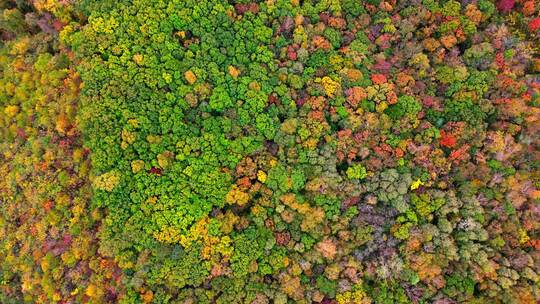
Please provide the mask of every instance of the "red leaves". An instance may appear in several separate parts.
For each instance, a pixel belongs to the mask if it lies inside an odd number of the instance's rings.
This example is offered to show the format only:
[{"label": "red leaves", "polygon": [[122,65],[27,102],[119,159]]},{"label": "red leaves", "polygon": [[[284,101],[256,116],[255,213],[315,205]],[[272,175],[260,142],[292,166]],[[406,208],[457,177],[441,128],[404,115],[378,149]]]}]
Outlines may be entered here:
[{"label": "red leaves", "polygon": [[284,20],[282,24],[280,26],[278,33],[287,32],[289,32],[294,26],[294,19],[288,16],[284,19]]},{"label": "red leaves", "polygon": [[280,101],[277,97],[273,95],[269,95],[268,98],[268,105],[277,104],[275,105],[280,105]]},{"label": "red leaves", "polygon": [[276,243],[281,246],[284,246],[289,243],[289,242],[291,238],[289,233],[285,231],[286,232],[278,232],[274,233],[274,236],[276,240]]},{"label": "red leaves", "polygon": [[450,133],[447,133],[447,132],[443,130],[440,132],[441,136],[440,141],[439,141],[441,145],[445,147],[450,148],[454,147],[457,141],[456,137]]},{"label": "red leaves", "polygon": [[293,60],[293,61],[297,59],[297,54],[293,47],[289,46],[287,50],[287,56],[289,60]]},{"label": "red leaves", "polygon": [[242,15],[245,13],[250,12],[254,13],[252,14],[257,14],[259,11],[259,7],[257,3],[242,4],[239,3],[235,5],[235,9],[237,13],[237,14]]},{"label": "red leaves", "polygon": [[495,63],[500,69],[504,69],[505,67],[505,63],[504,56],[502,52],[500,52],[496,54],[495,59]]},{"label": "red leaves", "polygon": [[17,128],[16,134],[18,138],[23,139],[21,140],[25,140],[27,136],[27,135],[24,129],[22,128]]},{"label": "red leaves", "polygon": [[468,154],[466,154],[470,147],[469,145],[464,145],[458,149],[451,152],[449,158],[452,160],[461,161],[459,160],[464,160],[467,155]]},{"label": "red leaves", "polygon": [[356,196],[345,199],[342,203],[342,209],[347,209],[353,206],[358,204],[360,201],[360,197]]},{"label": "red leaves", "polygon": [[540,17],[535,17],[537,18],[533,18],[528,24],[529,29],[533,32],[538,30],[539,28],[540,30]]},{"label": "red leaves", "polygon": [[505,13],[511,11],[513,8],[515,4],[515,0],[499,0],[496,5],[497,9],[501,12]]},{"label": "red leaves", "polygon": [[162,169],[154,167],[152,167],[149,171],[150,174],[154,174],[160,176],[162,173]]}]

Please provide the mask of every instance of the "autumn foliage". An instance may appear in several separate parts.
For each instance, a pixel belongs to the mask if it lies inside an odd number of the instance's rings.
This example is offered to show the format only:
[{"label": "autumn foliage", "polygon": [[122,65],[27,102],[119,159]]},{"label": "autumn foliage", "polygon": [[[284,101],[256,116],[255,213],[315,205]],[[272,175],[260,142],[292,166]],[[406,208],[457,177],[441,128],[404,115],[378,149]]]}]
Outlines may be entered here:
[{"label": "autumn foliage", "polygon": [[540,153],[540,4],[531,0],[466,1],[240,0],[144,0],[122,1],[96,0],[5,0],[0,5],[0,303],[251,303],[322,303],[326,304],[373,303],[535,303],[540,297]]}]

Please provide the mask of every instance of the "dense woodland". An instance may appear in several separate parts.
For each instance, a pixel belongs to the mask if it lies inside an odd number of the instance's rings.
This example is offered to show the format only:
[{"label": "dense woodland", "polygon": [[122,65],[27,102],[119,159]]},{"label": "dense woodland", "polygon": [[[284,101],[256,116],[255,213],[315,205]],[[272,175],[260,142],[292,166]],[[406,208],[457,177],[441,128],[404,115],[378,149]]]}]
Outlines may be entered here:
[{"label": "dense woodland", "polygon": [[420,304],[488,303],[535,304],[540,297],[540,3],[535,0],[79,0],[0,0],[0,303],[124,303],[227,303]]}]

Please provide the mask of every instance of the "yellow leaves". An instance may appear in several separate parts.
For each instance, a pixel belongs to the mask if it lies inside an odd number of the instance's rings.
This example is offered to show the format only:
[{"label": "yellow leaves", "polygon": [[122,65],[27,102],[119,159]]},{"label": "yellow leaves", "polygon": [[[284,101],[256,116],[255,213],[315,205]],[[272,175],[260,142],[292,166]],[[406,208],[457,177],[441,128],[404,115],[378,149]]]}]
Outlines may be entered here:
[{"label": "yellow leaves", "polygon": [[128,122],[129,125],[135,128],[139,126],[139,123],[137,119],[129,119]]},{"label": "yellow leaves", "polygon": [[[159,232],[154,232],[154,238],[159,241],[170,244],[178,243],[185,248],[189,248],[195,243],[202,244],[201,252],[200,252],[203,259],[208,260],[218,254],[220,255],[222,260],[227,260],[233,253],[232,241],[229,236],[220,237],[211,235],[209,234],[208,229],[211,220],[208,216],[204,216],[189,228],[188,232],[184,234],[180,232],[180,230],[172,226],[162,227]],[[231,228],[222,229],[223,225],[220,225],[220,230],[226,233],[232,231],[235,220],[231,220],[230,222]],[[222,223],[226,222],[227,218]],[[230,214],[234,217],[234,214]]]},{"label": "yellow leaves", "polygon": [[248,86],[249,88],[250,89],[254,91],[259,91],[261,90],[261,86],[257,81],[254,81],[250,82]]},{"label": "yellow leaves", "polygon": [[247,203],[249,199],[249,195],[246,193],[240,190],[237,185],[233,185],[232,189],[228,192],[225,198],[226,202],[230,204],[237,204],[241,206],[246,204]]},{"label": "yellow leaves", "polygon": [[170,226],[164,226],[166,227],[161,227],[160,231],[156,231],[153,235],[156,240],[160,242],[171,244],[176,243],[180,243],[184,246],[182,242],[182,237],[179,232],[179,230],[174,227]]},{"label": "yellow leaves", "polygon": [[146,204],[150,204],[152,205],[156,203],[157,202],[157,198],[156,196],[152,196],[148,198],[145,202]]},{"label": "yellow leaves", "polygon": [[134,54],[132,58],[134,62],[138,65],[142,65],[143,61],[143,55],[139,54]]},{"label": "yellow leaves", "polygon": [[12,118],[16,115],[17,115],[19,111],[19,107],[16,105],[9,105],[4,109],[4,113],[10,118]]},{"label": "yellow leaves", "polygon": [[144,161],[140,160],[134,160],[136,161],[132,161],[131,164],[132,171],[133,173],[137,173],[141,171],[144,167]]},{"label": "yellow leaves", "polygon": [[318,143],[318,139],[314,138],[308,138],[303,144],[303,146],[309,150],[312,150],[316,148]]},{"label": "yellow leaves", "polygon": [[43,272],[47,272],[50,268],[49,259],[45,258],[41,260],[40,265]]},{"label": "yellow leaves", "polygon": [[196,77],[195,73],[190,70],[189,70],[184,73],[184,76],[187,82],[192,85],[193,84],[197,81],[197,77]]},{"label": "yellow leaves", "polygon": [[135,140],[136,139],[135,134],[129,131],[124,129],[123,131],[122,129],[121,138],[122,138],[121,147],[122,149],[126,149],[130,143],[131,145]]},{"label": "yellow leaves", "polygon": [[28,37],[23,37],[25,38],[18,39],[13,45],[12,49],[10,50],[10,54],[15,55],[21,55],[26,54],[30,47],[30,38]]},{"label": "yellow leaves", "polygon": [[320,207],[314,207],[316,208],[312,208],[310,213],[305,215],[300,227],[302,231],[310,231],[316,228],[316,226],[322,222],[325,214],[323,209]]},{"label": "yellow leaves", "polygon": [[84,205],[80,204],[77,204],[72,207],[72,213],[74,218],[80,217],[83,213],[85,208]]},{"label": "yellow leaves", "polygon": [[311,207],[309,204],[305,203],[302,204],[297,202],[295,195],[291,193],[281,195],[280,199],[282,203],[301,214],[304,216],[303,220],[300,226],[302,231],[309,231],[315,228],[318,224],[322,222],[325,214],[323,209],[319,207]]},{"label": "yellow leaves", "polygon": [[340,88],[340,84],[336,81],[335,81],[331,78],[327,76],[326,76],[321,79],[321,82],[324,88],[326,95],[330,97],[334,97],[334,95],[339,88]]},{"label": "yellow leaves", "polygon": [[228,71],[231,76],[235,79],[240,75],[240,71],[236,68],[233,66],[228,66]]},{"label": "yellow leaves", "polygon": [[411,190],[414,190],[420,188],[418,187],[424,184],[420,179],[415,180],[417,181],[412,182],[412,183],[410,187]]},{"label": "yellow leaves", "polygon": [[90,283],[86,289],[85,293],[88,297],[93,298],[101,298],[103,294],[103,292],[99,287],[92,283]]},{"label": "yellow leaves", "polygon": [[522,228],[520,228],[519,231],[519,242],[521,245],[525,244],[529,242],[530,238],[528,235],[526,230]]},{"label": "yellow leaves", "polygon": [[96,177],[93,182],[93,185],[95,189],[107,191],[109,192],[113,190],[115,186],[119,183],[120,179],[120,174],[115,171],[111,171]]},{"label": "yellow leaves", "polygon": [[89,22],[92,29],[97,33],[113,34],[115,29],[118,25],[119,24],[117,20],[113,17],[110,18],[106,20],[105,19],[101,17],[96,17],[98,18],[94,18]]},{"label": "yellow leaves", "polygon": [[148,135],[146,138],[147,142],[151,144],[156,144],[160,143],[162,139],[161,140],[161,136],[155,135]]},{"label": "yellow leaves", "polygon": [[298,120],[295,118],[288,118],[290,119],[286,119],[281,125],[281,131],[287,134],[291,135],[296,133],[297,125],[298,127]]},{"label": "yellow leaves", "polygon": [[377,113],[381,113],[388,108],[388,104],[384,101],[380,102],[380,103],[376,105],[376,109]]},{"label": "yellow leaves", "polygon": [[218,218],[221,224],[221,230],[224,234],[228,234],[232,232],[234,228],[234,225],[239,222],[239,217],[229,210],[223,215],[222,214],[222,218]]},{"label": "yellow leaves", "polygon": [[163,72],[162,75],[163,80],[168,84],[172,83],[172,75],[166,72]]},{"label": "yellow leaves", "polygon": [[338,304],[367,304],[371,303],[371,300],[362,289],[356,289],[358,290],[351,291],[347,291],[341,294],[337,294],[336,296],[336,300]]},{"label": "yellow leaves", "polygon": [[496,153],[499,151],[503,151],[505,146],[504,133],[501,131],[497,131],[493,132],[489,132],[487,137],[488,137],[491,143],[487,147],[488,151],[492,153]]},{"label": "yellow leaves", "polygon": [[[15,92],[17,87],[11,82],[6,82],[8,83],[4,84],[4,91],[10,96],[16,95],[15,94]],[[7,106],[10,107],[14,107],[12,106]],[[16,107],[18,108],[19,107],[15,106]],[[18,112],[18,109],[17,110]]]},{"label": "yellow leaves", "polygon": [[418,66],[424,69],[429,67],[429,59],[426,54],[422,53],[415,53],[417,54],[413,55],[409,61],[409,64],[412,65]]},{"label": "yellow leaves", "polygon": [[265,183],[267,178],[267,174],[264,171],[260,170],[257,173],[257,178],[261,183]]},{"label": "yellow leaves", "polygon": [[173,153],[169,151],[166,151],[157,155],[158,164],[161,168],[165,169],[171,162],[174,157],[174,155]]},{"label": "yellow leaves", "polygon": [[186,35],[185,31],[179,31],[175,33],[175,35],[182,39],[185,39],[186,37]]}]

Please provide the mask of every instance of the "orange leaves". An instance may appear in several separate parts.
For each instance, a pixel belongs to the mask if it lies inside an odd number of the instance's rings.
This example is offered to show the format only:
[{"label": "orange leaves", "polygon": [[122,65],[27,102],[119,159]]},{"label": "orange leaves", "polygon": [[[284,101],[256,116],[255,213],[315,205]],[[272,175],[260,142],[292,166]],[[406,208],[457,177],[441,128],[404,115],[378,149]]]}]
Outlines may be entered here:
[{"label": "orange leaves", "polygon": [[315,48],[320,49],[327,51],[331,49],[331,46],[330,42],[323,37],[318,35],[314,37],[312,43],[313,44]]},{"label": "orange leaves", "polygon": [[193,84],[197,81],[197,77],[196,77],[195,73],[190,70],[189,70],[184,73],[184,76],[187,82],[192,85]]},{"label": "orange leaves", "polygon": [[336,17],[329,17],[328,20],[328,25],[335,28],[340,29],[344,29],[346,25],[346,23],[345,19]]},{"label": "orange leaves", "polygon": [[353,87],[349,89],[348,89],[346,93],[348,103],[355,108],[357,107],[359,103],[367,97],[367,93],[365,92],[364,88],[360,87]]},{"label": "orange leaves", "polygon": [[[396,79],[396,83],[400,88],[404,88],[411,87],[415,84],[415,80],[412,76],[407,73],[403,72],[399,72],[401,73],[398,73]],[[419,57],[415,57],[415,59],[421,60],[421,56],[417,56]]]},{"label": "orange leaves", "polygon": [[442,43],[445,48],[450,49],[457,43],[457,40],[455,36],[451,34],[450,35],[446,35],[440,38],[440,42]]},{"label": "orange leaves", "polygon": [[228,69],[229,74],[235,79],[238,79],[236,78],[240,75],[240,71],[237,68],[233,66],[229,66]]},{"label": "orange leaves", "polygon": [[450,148],[454,147],[457,141],[456,137],[453,134],[445,132],[443,129],[440,133],[441,137],[439,141],[441,145],[445,147]]},{"label": "orange leaves", "polygon": [[360,70],[356,69],[348,68],[349,69],[345,69],[341,72],[345,75],[344,76],[348,78],[352,81],[356,81],[360,80],[363,76],[363,74]]},{"label": "orange leaves", "polygon": [[423,40],[423,45],[428,51],[432,52],[436,50],[440,45],[440,42],[437,40],[433,38],[430,38]]},{"label": "orange leaves", "polygon": [[512,204],[516,208],[520,208],[528,200],[534,201],[540,197],[540,191],[535,189],[528,175],[520,174],[515,174],[517,175],[508,177],[507,182],[509,192],[507,194],[507,198]]},{"label": "orange leaves", "polygon": [[396,104],[398,100],[398,98],[395,92],[393,91],[391,91],[386,93],[386,101],[387,101],[389,105]]},{"label": "orange leaves", "polygon": [[381,74],[373,74],[372,76],[371,74],[371,79],[374,84],[379,84],[386,83],[387,81],[387,79],[385,75]]},{"label": "orange leaves", "polygon": [[468,4],[465,9],[465,14],[468,18],[470,20],[476,24],[478,24],[481,22],[482,18],[482,12],[478,9],[476,5],[470,4]]},{"label": "orange leaves", "polygon": [[332,260],[335,256],[337,252],[337,247],[334,241],[331,240],[327,238],[320,242],[316,245],[316,250],[320,253],[326,258],[330,260]]},{"label": "orange leaves", "polygon": [[61,113],[57,118],[56,125],[55,127],[56,131],[60,133],[61,134],[65,134],[67,130],[70,125],[70,123],[65,113]]},{"label": "orange leaves", "polygon": [[152,290],[147,290],[149,291],[144,292],[141,297],[143,301],[143,303],[148,304],[146,303],[151,303],[154,297]]},{"label": "orange leaves", "polygon": [[293,277],[288,274],[284,274],[283,278],[281,280],[282,288],[283,292],[293,299],[297,300],[297,301],[301,300],[304,296],[304,289],[301,284],[300,278],[296,276],[294,277]]},{"label": "orange leaves", "polygon": [[458,149],[451,152],[449,158],[452,160],[458,161],[462,161],[466,159],[468,156],[468,154],[466,154],[470,147],[470,146],[466,144],[464,145]]},{"label": "orange leaves", "polygon": [[439,265],[435,264],[437,260],[435,256],[436,255],[424,253],[423,252],[418,255],[412,256],[410,263],[411,268],[417,272],[420,280],[425,281],[432,280],[437,276],[441,274],[442,270]]}]

